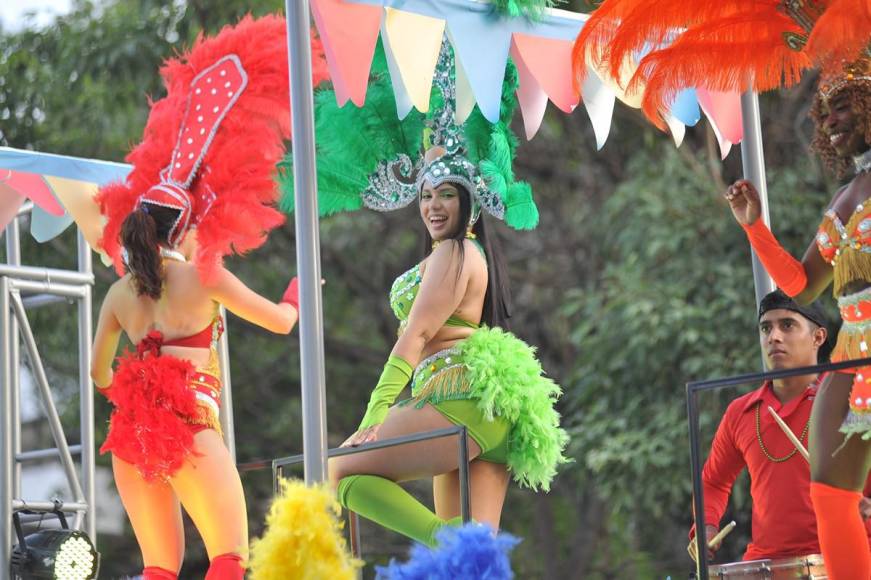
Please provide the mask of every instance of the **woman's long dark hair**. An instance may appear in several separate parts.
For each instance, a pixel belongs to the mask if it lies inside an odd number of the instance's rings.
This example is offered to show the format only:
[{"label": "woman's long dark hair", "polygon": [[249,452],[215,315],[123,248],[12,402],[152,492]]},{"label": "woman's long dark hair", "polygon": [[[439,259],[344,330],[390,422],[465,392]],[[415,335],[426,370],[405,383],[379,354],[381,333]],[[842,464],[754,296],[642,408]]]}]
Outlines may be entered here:
[{"label": "woman's long dark hair", "polygon": [[[498,327],[508,330],[511,316],[511,297],[506,268],[498,238],[487,234],[483,213],[474,225],[472,230],[484,251],[488,269],[488,281],[483,308],[481,322],[491,327]],[[460,272],[464,261],[466,231],[471,214],[471,198],[466,188],[457,184],[453,184],[459,192],[460,212],[457,229],[448,239],[457,244],[460,256]],[[424,232],[424,255],[428,255],[432,249],[433,239],[425,227]]]},{"label": "woman's long dark hair", "polygon": [[177,210],[147,203],[143,203],[126,217],[121,228],[121,243],[126,252],[126,270],[131,274],[138,296],[144,295],[156,300],[161,296],[164,278],[164,273],[159,248],[159,244],[168,244],[168,237],[170,230],[178,215]]}]

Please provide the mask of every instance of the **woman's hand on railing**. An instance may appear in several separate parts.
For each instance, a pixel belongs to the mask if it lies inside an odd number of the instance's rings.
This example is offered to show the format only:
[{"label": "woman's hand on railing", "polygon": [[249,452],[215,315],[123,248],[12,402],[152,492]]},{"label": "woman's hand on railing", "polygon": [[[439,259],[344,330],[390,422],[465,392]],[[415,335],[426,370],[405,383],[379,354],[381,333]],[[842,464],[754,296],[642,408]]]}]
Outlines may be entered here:
[{"label": "woman's hand on railing", "polygon": [[371,426],[356,432],[343,442],[340,447],[355,447],[360,445],[377,441],[377,433],[381,425],[380,424]]}]

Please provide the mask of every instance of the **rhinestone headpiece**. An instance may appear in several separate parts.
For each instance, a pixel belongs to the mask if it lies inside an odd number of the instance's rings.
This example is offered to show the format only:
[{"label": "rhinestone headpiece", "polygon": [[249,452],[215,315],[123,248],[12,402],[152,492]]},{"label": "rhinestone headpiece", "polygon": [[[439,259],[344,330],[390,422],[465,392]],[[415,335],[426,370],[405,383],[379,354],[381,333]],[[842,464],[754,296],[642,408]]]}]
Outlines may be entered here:
[{"label": "rhinestone headpiece", "polygon": [[779,10],[783,12],[803,30],[804,34],[788,31],[783,33],[784,40],[789,47],[796,51],[801,51],[807,43],[811,32],[816,22],[826,9],[824,3],[818,0],[781,0]]},{"label": "rhinestone headpiece", "polygon": [[[238,56],[230,53],[203,70],[191,82],[186,101],[185,111],[170,162],[160,173],[160,182],[154,185],[137,199],[137,208],[146,203],[176,209],[179,213],[168,234],[168,241],[173,248],[182,240],[189,228],[195,225],[190,188],[202,169],[205,157],[223,121],[238,100],[248,84],[248,76]],[[208,190],[201,194],[201,208],[198,218],[202,219],[216,198],[214,192]]]},{"label": "rhinestone headpiece", "polygon": [[871,54],[867,51],[858,59],[849,63],[845,63],[842,70],[836,73],[827,75],[820,79],[819,88],[820,95],[824,100],[828,100],[843,88],[849,84],[860,82],[867,83],[871,83]]},{"label": "rhinestone headpiece", "polygon": [[505,207],[498,193],[491,190],[479,173],[476,165],[468,159],[463,129],[456,121],[456,87],[453,73],[455,66],[453,50],[444,38],[435,73],[434,82],[442,100],[427,123],[426,149],[431,153],[435,150],[436,155],[425,161],[423,157],[415,164],[406,154],[393,160],[381,162],[375,172],[370,175],[368,186],[361,194],[365,206],[378,211],[391,211],[408,205],[416,199],[426,182],[435,187],[449,182],[465,188],[470,194],[472,205],[469,228],[478,220],[482,208],[498,219],[504,219]]}]

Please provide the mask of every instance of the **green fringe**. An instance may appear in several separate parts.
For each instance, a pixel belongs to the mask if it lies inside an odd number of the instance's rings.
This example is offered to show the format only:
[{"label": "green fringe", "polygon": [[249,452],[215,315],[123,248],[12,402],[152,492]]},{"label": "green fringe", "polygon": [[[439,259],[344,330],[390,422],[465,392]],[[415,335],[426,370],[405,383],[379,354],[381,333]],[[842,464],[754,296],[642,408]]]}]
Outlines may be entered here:
[{"label": "green fringe", "polygon": [[497,328],[482,328],[458,345],[462,359],[468,370],[468,378],[470,385],[469,398],[477,399],[479,407],[486,418],[505,417],[512,425],[508,443],[508,466],[518,484],[534,489],[542,488],[547,491],[559,465],[570,462],[563,453],[569,438],[565,430],[560,427],[560,417],[554,406],[561,393],[560,387],[552,380],[543,376],[543,370],[535,356],[534,349],[510,333]]}]

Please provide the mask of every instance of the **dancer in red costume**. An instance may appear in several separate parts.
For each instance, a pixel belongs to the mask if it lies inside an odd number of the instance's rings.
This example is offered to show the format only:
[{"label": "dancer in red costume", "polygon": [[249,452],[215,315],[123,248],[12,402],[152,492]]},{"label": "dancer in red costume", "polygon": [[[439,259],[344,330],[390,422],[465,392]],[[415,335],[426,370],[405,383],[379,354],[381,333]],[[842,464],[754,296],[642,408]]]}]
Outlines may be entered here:
[{"label": "dancer in red costume", "polygon": [[[844,323],[831,357],[833,362],[869,357],[871,309],[871,218],[871,57],[866,56],[846,66],[840,73],[823,76],[812,110],[816,124],[815,149],[831,168],[842,174],[854,169],[855,175],[848,184],[837,191],[829,204],[815,238],[800,263],[784,250],[760,218],[761,208],[758,192],[749,181],[741,180],[729,187],[726,196],[736,220],[745,230],[750,242],[777,285],[801,304],[813,301],[832,281]],[[871,558],[865,527],[859,513],[859,504],[871,460],[871,366],[831,374],[821,387],[813,407],[810,427],[811,495],[816,515],[820,543],[829,577],[834,580],[867,580],[871,575]]]},{"label": "dancer in red costume", "polygon": [[[290,129],[285,28],[284,19],[269,17],[257,20],[247,18],[211,39],[200,38],[190,53],[167,63],[162,70],[169,94],[153,105],[142,143],[127,158],[135,167],[125,182],[105,187],[97,197],[107,221],[101,245],[124,274],[109,290],[102,305],[93,350],[92,375],[97,386],[115,406],[102,452],[112,451],[115,481],[143,554],[145,579],[176,578],[183,560],[184,538],[180,507],[186,508],[203,539],[211,562],[207,580],[242,579],[248,550],[247,515],[239,474],[220,434],[219,411],[221,382],[216,345],[224,326],[219,314],[220,306],[275,333],[290,333],[298,317],[297,282],[292,280],[280,304],[273,303],[249,289],[221,265],[222,256],[262,245],[267,232],[284,221],[273,207],[277,194],[272,175]],[[137,346],[112,367],[121,331]],[[325,77],[324,57],[315,45],[315,84]]]}]

